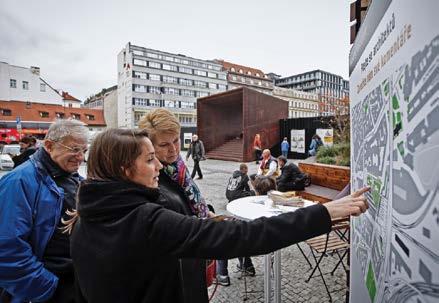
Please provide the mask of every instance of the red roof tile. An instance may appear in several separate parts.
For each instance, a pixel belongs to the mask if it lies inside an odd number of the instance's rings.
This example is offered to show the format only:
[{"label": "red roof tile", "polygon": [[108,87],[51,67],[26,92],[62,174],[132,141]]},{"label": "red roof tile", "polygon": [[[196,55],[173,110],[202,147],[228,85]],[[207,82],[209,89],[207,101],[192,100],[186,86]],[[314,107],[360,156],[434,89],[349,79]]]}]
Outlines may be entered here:
[{"label": "red roof tile", "polygon": [[[65,115],[61,118],[69,118],[74,116],[72,115],[79,115],[79,120],[90,126],[106,126],[103,111],[102,109],[90,109],[84,108],[64,107],[59,105],[36,103],[31,103],[28,107],[26,102],[18,101],[0,101],[0,110],[8,109],[12,112],[10,116],[5,116],[0,113],[0,121],[15,121],[17,116],[20,116],[22,122],[46,122],[50,123],[58,118],[57,113]],[[48,113],[48,117],[42,117],[43,113]],[[91,117],[94,120],[90,120]]]},{"label": "red roof tile", "polygon": [[235,69],[234,73],[239,73],[239,70],[242,70],[243,72],[242,74],[248,75],[248,72],[251,72],[251,76],[256,77],[257,77],[256,74],[260,74],[259,78],[264,78],[265,74],[264,72],[263,72],[259,69],[249,67],[233,63],[222,60],[216,60],[218,63],[222,65],[225,70],[229,71],[233,68]]},{"label": "red roof tile", "polygon": [[62,94],[63,99],[66,100],[81,102],[80,100],[72,96],[67,92],[63,91]]}]

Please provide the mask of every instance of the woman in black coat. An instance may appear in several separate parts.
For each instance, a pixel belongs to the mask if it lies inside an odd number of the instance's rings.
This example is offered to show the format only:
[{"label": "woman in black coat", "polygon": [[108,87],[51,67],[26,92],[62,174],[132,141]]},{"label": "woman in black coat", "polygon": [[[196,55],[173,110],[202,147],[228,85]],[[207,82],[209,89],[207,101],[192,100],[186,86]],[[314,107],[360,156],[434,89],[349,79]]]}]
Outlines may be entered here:
[{"label": "woman in black coat", "polygon": [[184,302],[184,291],[180,269],[179,258],[231,258],[243,255],[264,254],[330,231],[331,225],[331,217],[341,217],[349,215],[358,215],[367,209],[366,199],[362,195],[365,189],[343,199],[321,205],[320,204],[270,218],[262,218],[249,222],[232,221],[216,222],[212,220],[186,216],[167,209],[159,204],[160,194],[158,187],[159,173],[162,166],[155,156],[153,145],[144,132],[133,130],[111,129],[103,132],[96,137],[91,147],[87,165],[88,178],[81,184],[78,195],[77,213],[68,224],[67,231],[73,227],[71,238],[71,252],[79,288],[78,300],[85,302]]}]

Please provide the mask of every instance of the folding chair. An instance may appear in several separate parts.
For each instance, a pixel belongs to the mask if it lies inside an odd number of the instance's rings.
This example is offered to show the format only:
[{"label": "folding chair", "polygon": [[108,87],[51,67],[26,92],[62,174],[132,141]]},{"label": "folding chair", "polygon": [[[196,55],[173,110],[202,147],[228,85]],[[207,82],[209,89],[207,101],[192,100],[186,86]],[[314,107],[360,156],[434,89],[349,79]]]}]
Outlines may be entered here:
[{"label": "folding chair", "polygon": [[[327,234],[310,239],[306,241],[311,250],[311,253],[315,261],[315,265],[310,275],[306,281],[308,283],[318,269],[318,271],[329,297],[329,298],[332,303],[332,298],[323,273],[320,267],[320,264],[324,256],[332,255],[336,254],[338,256],[339,260],[335,267],[330,273],[333,275],[338,266],[342,265],[346,273],[348,270],[342,261],[349,251],[349,246],[348,237],[346,237],[347,230],[349,229],[349,223],[346,218],[332,220],[332,230],[334,233],[331,232]],[[307,258],[303,252],[302,253],[307,260]],[[308,259],[308,263],[310,263]]]}]

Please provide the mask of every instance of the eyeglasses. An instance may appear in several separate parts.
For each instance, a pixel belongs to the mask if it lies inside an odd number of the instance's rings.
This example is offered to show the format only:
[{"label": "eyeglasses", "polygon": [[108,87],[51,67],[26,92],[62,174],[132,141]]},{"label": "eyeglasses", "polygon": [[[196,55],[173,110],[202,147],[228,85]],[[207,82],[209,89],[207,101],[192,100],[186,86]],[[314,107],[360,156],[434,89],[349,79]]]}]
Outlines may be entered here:
[{"label": "eyeglasses", "polygon": [[74,147],[74,148],[67,146],[59,142],[55,142],[55,144],[57,144],[61,146],[70,151],[70,153],[77,155],[82,154],[80,153],[84,154],[89,150],[86,148]]}]

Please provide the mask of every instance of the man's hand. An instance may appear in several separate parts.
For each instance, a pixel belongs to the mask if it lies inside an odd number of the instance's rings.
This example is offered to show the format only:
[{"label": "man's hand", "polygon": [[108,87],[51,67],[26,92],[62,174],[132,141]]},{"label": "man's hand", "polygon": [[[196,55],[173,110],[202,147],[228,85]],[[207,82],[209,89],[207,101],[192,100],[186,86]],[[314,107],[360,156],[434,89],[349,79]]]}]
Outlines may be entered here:
[{"label": "man's hand", "polygon": [[323,204],[327,209],[332,219],[336,218],[340,218],[350,216],[358,216],[366,211],[369,207],[366,197],[362,194],[370,190],[370,187],[365,187],[347,196],[340,199]]}]

